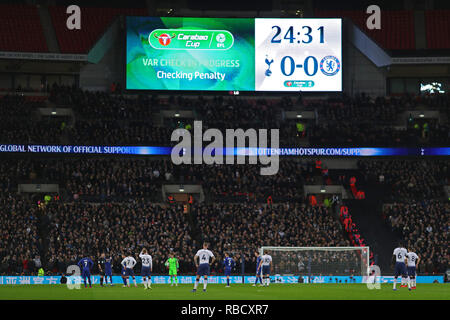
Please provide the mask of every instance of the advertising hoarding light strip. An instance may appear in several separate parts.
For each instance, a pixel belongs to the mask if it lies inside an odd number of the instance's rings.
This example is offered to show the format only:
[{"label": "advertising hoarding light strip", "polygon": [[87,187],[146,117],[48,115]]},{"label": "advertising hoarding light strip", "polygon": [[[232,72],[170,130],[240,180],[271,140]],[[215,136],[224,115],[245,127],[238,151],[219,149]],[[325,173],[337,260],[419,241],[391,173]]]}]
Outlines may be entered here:
[{"label": "advertising hoarding light strip", "polygon": [[[270,155],[289,156],[323,156],[346,157],[352,156],[361,157],[392,156],[450,156],[450,147],[420,148],[372,148],[366,147],[360,148],[356,147],[316,148],[302,148],[293,147],[289,148],[230,148],[216,149],[211,153],[215,155],[252,156]],[[63,154],[105,154],[128,155],[170,155],[173,147],[146,146],[90,146],[56,145],[43,145],[5,144],[0,144],[0,153],[40,153]],[[202,148],[202,152],[206,149],[207,148]]]}]

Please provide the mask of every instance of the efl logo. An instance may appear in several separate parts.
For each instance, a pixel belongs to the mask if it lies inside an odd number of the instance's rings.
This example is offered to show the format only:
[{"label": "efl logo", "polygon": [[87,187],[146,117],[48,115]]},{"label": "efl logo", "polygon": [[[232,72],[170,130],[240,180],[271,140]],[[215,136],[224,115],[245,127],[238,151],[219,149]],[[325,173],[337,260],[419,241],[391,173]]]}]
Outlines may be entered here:
[{"label": "efl logo", "polygon": [[165,33],[158,36],[155,32],[154,36],[158,39],[159,43],[163,46],[168,46],[170,44],[171,40],[177,36],[175,34],[171,34],[173,35],[171,36]]}]

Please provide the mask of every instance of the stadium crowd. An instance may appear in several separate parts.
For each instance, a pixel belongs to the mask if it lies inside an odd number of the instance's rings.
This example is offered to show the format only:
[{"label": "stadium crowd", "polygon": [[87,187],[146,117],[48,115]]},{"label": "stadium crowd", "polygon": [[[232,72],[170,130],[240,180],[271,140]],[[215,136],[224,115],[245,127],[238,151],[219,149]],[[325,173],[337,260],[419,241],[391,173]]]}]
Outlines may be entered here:
[{"label": "stadium crowd", "polygon": [[[254,251],[269,237],[271,246],[344,246],[351,245],[339,221],[322,206],[307,206],[302,186],[317,183],[317,176],[323,177],[323,184],[333,184],[326,168],[317,168],[313,160],[293,160],[282,158],[278,175],[260,176],[260,165],[175,165],[169,160],[120,157],[53,157],[39,157],[3,158],[0,162],[0,274],[28,274],[43,265],[51,273],[60,274],[83,255],[92,255],[95,260],[103,250],[114,257],[114,272],[120,272],[120,253],[137,255],[143,245],[154,255],[154,273],[162,273],[166,270],[163,264],[172,250],[180,258],[180,272],[194,272],[193,255],[201,240],[210,240],[212,250],[220,255],[228,251],[237,261],[236,271],[244,264],[247,272],[253,272],[255,261]],[[179,127],[192,128],[192,119],[170,119],[164,127],[153,123],[161,109],[192,110],[195,119],[204,120],[204,128],[281,128],[281,145],[293,146],[300,142],[299,138],[308,138],[310,145],[345,146],[396,146],[449,145],[449,127],[429,119],[419,122],[409,120],[405,130],[396,129],[400,115],[406,111],[426,106],[448,115],[449,95],[387,97],[371,98],[364,95],[317,101],[313,100],[284,98],[276,100],[235,97],[196,98],[143,96],[132,97],[109,93],[83,91],[77,88],[54,86],[51,91],[49,100],[53,105],[73,108],[74,117],[41,117],[36,110],[45,104],[19,95],[0,96],[0,110],[4,118],[0,125],[0,143],[34,143],[88,145],[168,145],[172,129]],[[434,200],[445,196],[443,185],[449,185],[448,160],[358,160],[358,170],[363,178],[357,183],[374,185],[383,191],[383,202],[388,203],[383,212],[389,226],[409,243],[423,260],[419,272],[442,272],[448,265],[448,204]],[[183,214],[183,208],[175,204],[163,204],[161,185],[166,184],[202,184],[206,197],[206,203],[193,203],[191,216]],[[61,200],[49,203],[45,208],[38,209],[36,200],[17,194],[17,185],[22,182],[59,184]],[[279,263],[278,270],[312,271],[317,274],[330,271],[322,268],[322,260],[331,261],[337,257],[314,255],[296,265]],[[295,105],[313,111],[318,115],[316,121],[284,120],[284,112]],[[356,263],[337,267],[350,275],[355,271]],[[213,272],[221,272],[219,260],[213,267]]]},{"label": "stadium crowd", "polygon": [[130,121],[126,122],[114,120],[84,120],[76,122],[72,127],[67,129],[68,141],[74,145],[97,145],[120,146],[134,145],[138,146],[142,145],[149,146],[166,146],[170,143],[171,129],[152,125],[151,122],[145,122],[144,120],[136,121]]},{"label": "stadium crowd", "polygon": [[[166,207],[158,205],[152,205],[145,202],[137,201],[128,203],[107,203],[101,204],[81,203],[56,203],[48,206],[46,212],[50,221],[48,256],[48,269],[55,273],[64,273],[67,266],[76,262],[83,256],[92,256],[95,260],[103,252],[113,257],[113,271],[117,273],[121,271],[121,254],[132,255],[139,261],[138,254],[143,247],[147,248],[153,257],[153,269],[155,273],[165,273],[164,263],[167,259],[170,252],[176,253],[180,260],[180,269],[184,272],[192,272],[194,267],[192,249],[196,244],[189,234],[190,227],[182,213],[182,208],[175,206]],[[136,270],[140,270],[139,263]]]},{"label": "stadium crowd", "polygon": [[[256,262],[255,249],[266,243],[270,238],[270,246],[349,246],[349,241],[344,238],[344,234],[337,221],[324,206],[311,207],[304,205],[286,203],[272,206],[257,204],[232,204],[215,203],[211,204],[194,205],[192,213],[201,231],[203,241],[209,241],[216,252],[228,252],[235,257],[238,263],[237,269],[240,268],[241,254],[244,254],[245,265],[254,268]],[[313,262],[321,258],[317,256]]]},{"label": "stadium crowd", "polygon": [[0,143],[8,143],[21,144],[38,143],[61,144],[60,140],[62,133],[61,124],[66,119],[54,119],[50,117],[43,117],[34,119],[31,117],[35,112],[40,103],[32,100],[27,100],[25,96],[19,95],[6,95],[0,98],[0,112],[2,116],[2,120],[0,123]]},{"label": "stadium crowd", "polygon": [[278,175],[262,176],[260,172],[260,165],[174,165],[169,159],[161,160],[137,158],[90,158],[81,157],[73,158],[25,159],[5,161],[2,165],[5,171],[0,170],[0,174],[4,175],[3,183],[11,185],[18,181],[58,183],[60,187],[67,192],[67,200],[73,200],[94,202],[125,201],[131,199],[145,199],[151,202],[162,201],[161,184],[201,184],[207,192],[208,199],[212,201],[229,202],[248,202],[259,203],[289,201],[302,202],[304,198],[303,191],[303,184],[311,184],[315,174],[313,160],[294,160],[284,159],[280,161]]},{"label": "stadium crowd", "polygon": [[366,181],[374,185],[383,187],[385,200],[388,201],[407,201],[411,199],[421,200],[424,199],[433,199],[445,196],[443,185],[448,185],[450,177],[449,166],[449,162],[444,160],[359,160],[358,166]]},{"label": "stadium crowd", "polygon": [[[8,121],[3,121],[0,127],[2,141],[9,143],[45,143],[87,145],[171,145],[170,137],[174,128],[181,127],[192,129],[193,120],[202,120],[204,129],[211,128],[225,129],[230,128],[280,129],[280,146],[300,146],[300,138],[309,139],[309,145],[346,146],[444,146],[450,143],[450,127],[435,119],[410,119],[402,122],[401,118],[407,110],[436,110],[447,116],[449,112],[449,95],[431,95],[370,98],[363,94],[352,97],[345,96],[323,100],[294,99],[289,97],[274,99],[236,97],[190,98],[169,96],[169,98],[142,95],[130,96],[117,93],[83,91],[75,87],[54,86],[50,92],[49,101],[56,106],[73,109],[73,116],[60,116],[38,117],[37,106],[45,107],[44,102],[28,101],[23,95],[8,95],[0,98],[0,111],[8,117]],[[193,118],[188,119],[166,118],[164,124],[159,123],[160,110],[192,110]],[[294,109],[314,111],[316,120],[286,119],[285,112]]]},{"label": "stadium crowd", "polygon": [[268,101],[264,99],[252,99],[230,98],[216,97],[206,101],[202,99],[195,109],[197,113],[201,115],[201,119],[206,123],[208,127],[224,130],[228,128],[241,128],[245,129],[252,128],[260,129],[265,128],[269,129],[274,128],[281,128],[281,112],[280,105],[283,103],[279,100],[275,101]]},{"label": "stadium crowd", "polygon": [[283,202],[302,202],[304,198],[303,191],[303,185],[313,180],[313,162],[309,160],[300,161],[283,159],[279,164],[279,170],[276,175],[262,176],[260,172],[261,165],[182,165],[177,168],[176,176],[182,181],[189,181],[195,183],[201,183],[205,191],[208,190],[208,194],[212,201],[227,202],[241,202],[264,203],[268,201]]},{"label": "stadium crowd", "polygon": [[[172,249],[178,254],[183,272],[192,272],[193,236],[200,236],[209,241],[216,252],[230,252],[237,260],[239,269],[241,264],[240,255],[243,251],[246,268],[254,265],[254,252],[263,242],[266,229],[272,245],[319,246],[349,245],[349,241],[338,222],[323,206],[305,206],[301,186],[315,175],[313,162],[282,159],[279,174],[264,182],[273,198],[273,203],[266,201],[266,190],[258,188],[262,183],[257,166],[172,166],[171,161],[122,158],[24,159],[6,159],[0,162],[0,187],[2,195],[2,227],[1,272],[29,272],[37,256],[41,254],[44,245],[48,250],[43,260],[51,272],[59,273],[82,254],[97,256],[104,250],[112,253],[117,260],[118,254],[131,251],[136,254],[136,247],[147,246],[155,255],[155,270],[164,271],[163,256]],[[426,242],[420,241],[419,254],[426,248],[430,254],[420,271],[429,272],[440,271],[449,260],[444,251],[448,244],[448,225],[438,226],[448,214],[448,205],[432,201],[419,205],[398,204],[404,199],[431,199],[442,197],[442,184],[448,182],[447,163],[441,160],[426,161],[414,160],[364,160],[359,162],[360,172],[366,174],[366,182],[377,184],[386,190],[386,195],[392,194],[397,204],[385,213],[394,230],[404,230],[421,224],[416,218],[426,216],[423,229],[402,235],[410,240],[424,238]],[[161,183],[202,183],[207,196],[207,203],[194,203],[192,210],[193,225],[188,223],[188,219],[176,205],[162,206],[155,204],[163,201],[159,193]],[[17,183],[41,181],[59,183],[61,188],[66,190],[70,197],[48,204],[43,218],[34,201],[17,195]],[[48,221],[48,240],[43,241],[38,224]],[[257,195],[252,199],[247,195],[236,193],[237,189]],[[428,233],[430,228],[443,237]],[[220,271],[219,263],[212,270]],[[221,193],[230,191],[231,197]],[[25,268],[25,259],[31,267]],[[387,197],[385,202],[393,198]]]},{"label": "stadium crowd", "polygon": [[[450,142],[449,127],[433,119],[416,120],[409,118],[407,124],[399,122],[401,114],[409,110],[423,109],[439,110],[446,113],[449,108],[449,99],[448,95],[424,96],[412,96],[406,95],[398,97],[382,97],[372,98],[362,94],[351,98],[344,96],[340,99],[335,99],[317,103],[313,105],[319,112],[319,122],[309,126],[308,135],[310,142],[315,145],[342,146],[384,146],[388,147],[425,145],[440,146],[446,145]],[[397,129],[397,125],[403,125],[405,129]]]},{"label": "stadium crowd", "polygon": [[387,224],[404,239],[408,249],[417,253],[421,261],[418,268],[418,272],[423,273],[443,273],[447,270],[450,259],[450,254],[449,250],[450,244],[450,222],[448,218],[450,214],[450,206],[448,202],[445,203],[437,200],[428,200],[418,201],[412,200],[407,203],[401,203],[397,202],[385,205],[383,215]]},{"label": "stadium crowd", "polygon": [[24,197],[19,196],[1,189],[0,206],[0,274],[36,274],[38,269],[42,266],[41,257],[41,244],[39,232],[38,232],[40,221],[39,213],[36,206],[34,206]]}]

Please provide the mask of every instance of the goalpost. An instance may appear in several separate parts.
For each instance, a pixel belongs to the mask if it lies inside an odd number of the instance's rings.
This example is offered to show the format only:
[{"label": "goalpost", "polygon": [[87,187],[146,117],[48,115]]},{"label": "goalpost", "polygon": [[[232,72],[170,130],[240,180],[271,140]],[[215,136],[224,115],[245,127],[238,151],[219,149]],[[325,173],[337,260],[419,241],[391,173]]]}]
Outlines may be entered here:
[{"label": "goalpost", "polygon": [[265,250],[272,256],[272,274],[284,274],[310,276],[320,276],[324,277],[333,276],[367,276],[369,271],[369,247],[280,247],[264,246],[260,248],[261,256]]}]

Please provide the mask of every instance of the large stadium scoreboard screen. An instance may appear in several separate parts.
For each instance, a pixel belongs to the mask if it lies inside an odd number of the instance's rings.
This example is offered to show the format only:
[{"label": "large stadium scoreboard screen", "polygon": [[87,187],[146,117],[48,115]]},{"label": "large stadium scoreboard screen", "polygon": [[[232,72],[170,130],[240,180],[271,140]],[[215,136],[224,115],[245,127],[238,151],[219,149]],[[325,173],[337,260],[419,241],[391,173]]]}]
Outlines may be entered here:
[{"label": "large stadium scoreboard screen", "polygon": [[186,90],[227,91],[342,91],[341,19],[294,19],[198,18],[160,17],[127,17],[126,72],[126,88],[130,90]]}]

